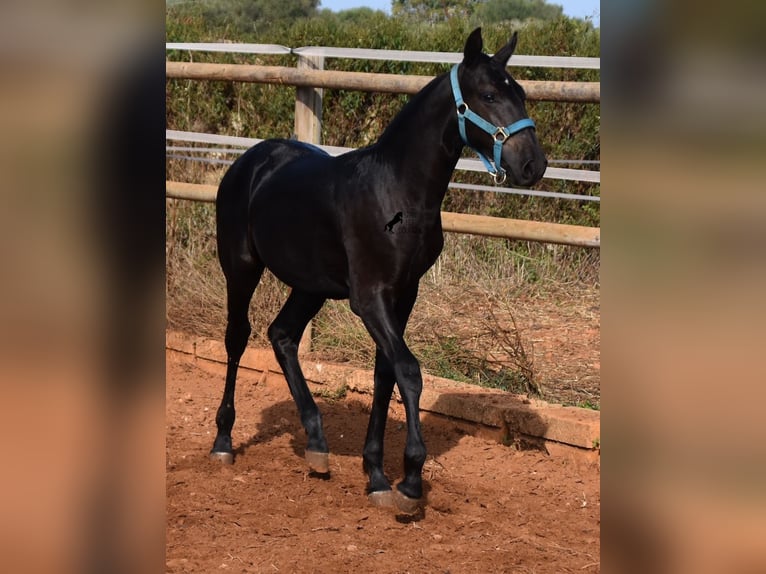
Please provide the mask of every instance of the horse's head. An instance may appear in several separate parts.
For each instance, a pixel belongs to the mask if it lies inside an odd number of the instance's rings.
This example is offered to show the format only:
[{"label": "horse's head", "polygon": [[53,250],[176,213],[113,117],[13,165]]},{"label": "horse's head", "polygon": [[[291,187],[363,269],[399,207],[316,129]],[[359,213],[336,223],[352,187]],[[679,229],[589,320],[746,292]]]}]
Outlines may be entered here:
[{"label": "horse's head", "polygon": [[[505,173],[513,185],[530,186],[541,179],[547,166],[547,161],[536,136],[534,124],[527,116],[524,89],[507,73],[506,66],[516,46],[517,36],[515,31],[510,41],[491,57],[482,52],[483,44],[481,29],[477,28],[468,38],[465,45],[463,63],[453,71],[452,83],[461,125],[461,134],[465,143],[483,155],[486,165],[489,157],[495,164],[500,157],[496,180],[503,181]],[[461,95],[463,104],[457,101]]]}]

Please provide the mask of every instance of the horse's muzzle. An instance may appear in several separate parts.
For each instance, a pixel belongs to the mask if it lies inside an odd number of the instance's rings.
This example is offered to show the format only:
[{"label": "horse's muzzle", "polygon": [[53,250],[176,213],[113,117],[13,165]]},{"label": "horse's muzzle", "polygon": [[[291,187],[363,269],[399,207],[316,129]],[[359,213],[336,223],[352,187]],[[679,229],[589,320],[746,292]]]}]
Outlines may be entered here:
[{"label": "horse's muzzle", "polygon": [[547,160],[544,156],[539,158],[528,159],[522,166],[520,176],[523,181],[519,182],[523,185],[532,185],[538,181],[543,177],[548,164]]}]

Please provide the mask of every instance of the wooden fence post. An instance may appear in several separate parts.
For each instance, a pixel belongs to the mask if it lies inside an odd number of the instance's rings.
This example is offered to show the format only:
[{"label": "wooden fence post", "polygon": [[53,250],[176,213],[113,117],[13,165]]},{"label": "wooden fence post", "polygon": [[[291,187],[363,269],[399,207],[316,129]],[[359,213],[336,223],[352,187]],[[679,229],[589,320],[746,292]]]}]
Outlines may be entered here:
[{"label": "wooden fence post", "polygon": [[[314,144],[321,144],[322,101],[323,95],[323,89],[304,86],[296,87],[295,122],[295,136],[301,141]],[[297,69],[323,70],[324,58],[315,56],[298,56]]]},{"label": "wooden fence post", "polygon": [[[310,87],[296,87],[295,117],[295,137],[301,141],[314,144],[321,145],[322,104],[323,89]],[[297,69],[304,69],[323,70],[324,58],[315,56],[298,56]],[[300,341],[298,350],[299,354],[303,354],[311,350],[311,341],[313,330],[313,322],[309,322]]]}]

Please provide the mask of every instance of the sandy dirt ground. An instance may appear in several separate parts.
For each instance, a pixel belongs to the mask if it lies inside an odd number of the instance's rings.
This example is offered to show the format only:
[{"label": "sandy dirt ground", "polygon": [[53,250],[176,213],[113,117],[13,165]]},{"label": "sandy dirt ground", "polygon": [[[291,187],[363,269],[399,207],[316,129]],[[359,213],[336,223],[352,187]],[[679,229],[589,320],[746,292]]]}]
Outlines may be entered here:
[{"label": "sandy dirt ground", "polygon": [[[241,371],[237,389],[237,419],[233,433],[236,455],[235,465],[225,466],[207,460],[215,431],[214,418],[223,387],[223,366],[193,363],[184,355],[168,352],[166,377],[167,491],[166,572],[273,572],[478,573],[552,573],[600,571],[600,469],[597,458],[514,449],[475,435],[467,424],[424,412],[421,420],[429,454],[424,470],[426,501],[424,509],[412,517],[370,506],[365,493],[366,477],[362,471],[361,454],[369,410],[369,397],[352,393],[336,400],[317,397],[331,450],[329,480],[311,475],[304,461],[305,436],[284,379],[275,373],[264,377],[252,371]],[[405,436],[402,406],[392,403],[387,430],[385,469],[392,482],[399,481]]]}]

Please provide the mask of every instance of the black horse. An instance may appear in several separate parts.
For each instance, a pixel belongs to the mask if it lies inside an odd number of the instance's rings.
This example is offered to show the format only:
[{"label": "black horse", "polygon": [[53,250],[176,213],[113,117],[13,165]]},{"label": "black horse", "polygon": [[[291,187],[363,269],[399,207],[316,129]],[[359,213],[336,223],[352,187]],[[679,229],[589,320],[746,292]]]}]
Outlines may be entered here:
[{"label": "black horse", "polygon": [[[480,28],[468,36],[462,62],[449,73],[438,76],[409,101],[374,145],[332,157],[318,148],[292,140],[271,139],[255,145],[234,162],[221,181],[216,201],[218,254],[227,285],[228,318],[225,340],[228,362],[224,394],[216,416],[217,434],[210,458],[233,463],[231,431],[235,420],[234,397],[238,364],[251,332],[248,316],[249,303],[265,267],[292,289],[286,302],[267,332],[307,433],[306,459],[313,472],[328,473],[328,446],[319,412],[299,366],[297,351],[302,332],[327,299],[349,299],[351,310],[360,317],[375,343],[374,396],[363,454],[363,467],[369,478],[368,493],[372,503],[414,513],[422,496],[422,468],[427,455],[418,417],[422,382],[419,364],[402,337],[418,292],[419,279],[436,260],[444,244],[439,208],[464,145],[470,145],[480,156],[498,181],[507,177],[516,185],[531,186],[543,176],[547,163],[525,109],[525,91],[505,70],[516,44],[517,34],[492,57],[484,54]],[[394,492],[383,471],[383,443],[388,407],[395,382],[400,390],[406,413],[407,430],[403,478]],[[388,233],[387,224],[400,212],[408,222],[407,233]]]}]

